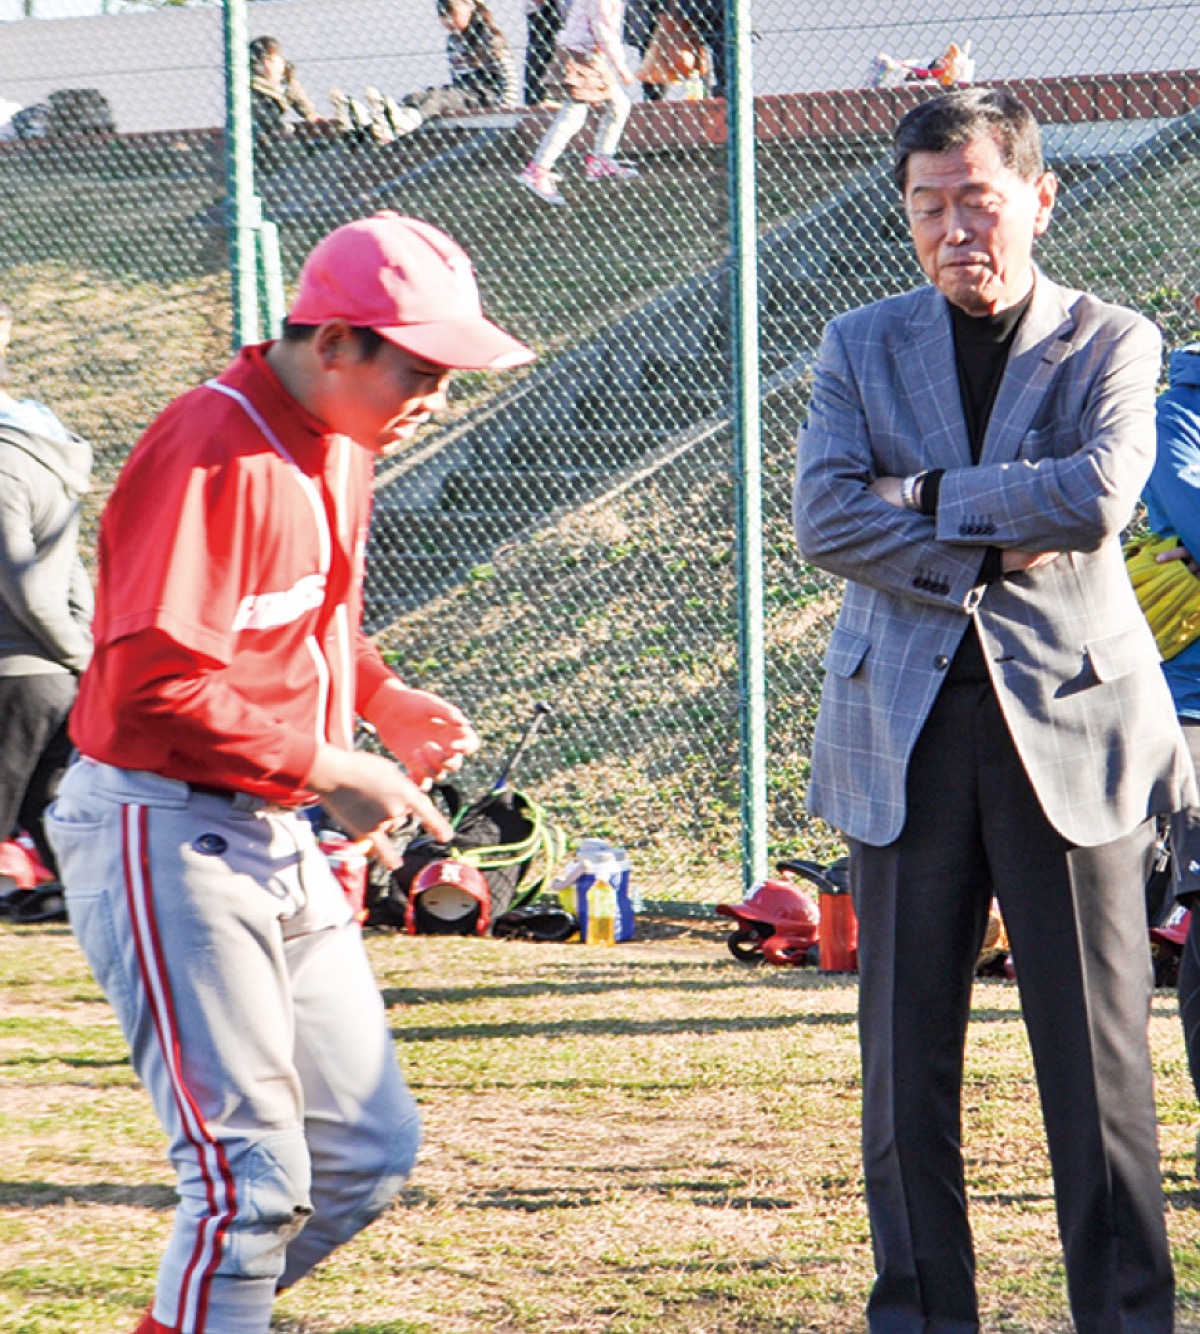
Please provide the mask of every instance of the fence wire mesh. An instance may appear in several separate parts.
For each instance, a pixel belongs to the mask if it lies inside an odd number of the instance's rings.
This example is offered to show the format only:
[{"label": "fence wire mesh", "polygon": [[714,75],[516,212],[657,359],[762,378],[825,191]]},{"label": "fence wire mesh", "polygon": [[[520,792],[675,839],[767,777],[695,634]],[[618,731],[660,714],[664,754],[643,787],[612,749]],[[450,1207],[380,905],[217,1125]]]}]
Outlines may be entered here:
[{"label": "fence wire mesh", "polygon": [[[585,128],[557,164],[565,207],[552,207],[516,182],[556,113],[541,105],[468,105],[422,91],[452,82],[436,0],[259,0],[246,8],[249,37],[275,36],[313,102],[256,122],[256,187],[266,216],[279,225],[287,290],[308,248],[334,225],[389,207],[448,229],[474,257],[488,313],[540,351],[527,373],[459,376],[449,411],[407,455],[380,463],[368,569],[368,623],[406,678],[462,702],[487,739],[465,782],[482,790],[538,700],[556,711],[518,776],[575,838],[592,833],[625,845],[648,897],[713,900],[739,896],[738,680],[727,176],[719,5],[684,6],[710,38],[708,82],[668,85],[661,100],[636,99],[618,154],[637,178],[588,182],[582,161],[595,131]],[[1200,4],[1112,4],[1034,14],[936,6],[918,22],[865,0],[831,22],[815,5],[763,1],[755,10],[766,638],[771,855],[837,856],[838,836],[803,813],[808,751],[824,646],[840,590],[796,557],[789,520],[793,447],[821,329],[835,313],[921,281],[887,167],[890,128],[906,106],[938,89],[938,61],[955,42],[974,81],[1011,80],[1037,112],[1063,193],[1040,260],[1053,277],[1139,309],[1159,321],[1170,346],[1193,336],[1200,56],[1180,46]],[[143,427],[169,399],[225,363],[231,334],[221,7],[93,2],[90,17],[53,18],[51,0],[27,0],[0,25],[0,54],[21,105],[0,133],[0,294],[18,318],[10,360],[15,392],[42,398],[97,448],[90,530],[118,467]],[[519,74],[529,29],[520,4],[492,6]],[[656,15],[640,5],[625,33],[645,45]]]}]

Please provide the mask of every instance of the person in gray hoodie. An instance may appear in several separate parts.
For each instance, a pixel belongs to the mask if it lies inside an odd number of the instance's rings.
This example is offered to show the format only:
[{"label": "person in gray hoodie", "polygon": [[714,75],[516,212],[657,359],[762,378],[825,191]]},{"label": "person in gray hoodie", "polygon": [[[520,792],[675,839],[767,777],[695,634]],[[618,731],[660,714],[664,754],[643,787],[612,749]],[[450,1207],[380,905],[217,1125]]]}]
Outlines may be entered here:
[{"label": "person in gray hoodie", "polygon": [[91,656],[92,588],[78,551],[80,503],[89,486],[92,458],[90,445],[65,427],[48,407],[33,399],[15,399],[8,391],[7,350],[12,328],[11,312],[0,304],[0,839],[8,838],[18,826],[30,836],[47,867],[57,876],[56,860],[43,832],[42,814],[53,797],[71,751],[66,725],[79,677]]}]

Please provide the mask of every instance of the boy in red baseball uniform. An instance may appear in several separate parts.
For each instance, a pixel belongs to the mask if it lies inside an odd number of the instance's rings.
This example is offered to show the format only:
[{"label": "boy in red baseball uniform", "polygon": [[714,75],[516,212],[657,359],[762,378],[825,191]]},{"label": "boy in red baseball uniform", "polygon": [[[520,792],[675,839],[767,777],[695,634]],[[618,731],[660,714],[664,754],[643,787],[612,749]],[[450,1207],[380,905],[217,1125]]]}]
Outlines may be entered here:
[{"label": "boy in red baseball uniform", "polygon": [[[398,448],[445,405],[450,368],[501,369],[532,360],[531,351],[484,318],[468,257],[449,237],[424,223],[383,212],[333,231],[310,254],[280,340],[246,348],[221,375],[173,402],[148,429],[126,464],[101,521],[94,658],[83,679],[70,730],[81,756],[68,772],[48,821],[75,932],[124,1029],[137,1071],[168,1134],[181,1197],[152,1306],[137,1334],[266,1334],[274,1295],[380,1214],[410,1171],[419,1142],[419,1115],[402,1077],[356,923],[301,810],[318,799],[346,830],[394,861],[387,832],[410,813],[440,838],[450,830],[422,789],[479,744],[464,714],[437,696],[402,685],[361,630],[361,588],[374,456]],[[402,765],[353,748],[354,717],[367,718]]]}]

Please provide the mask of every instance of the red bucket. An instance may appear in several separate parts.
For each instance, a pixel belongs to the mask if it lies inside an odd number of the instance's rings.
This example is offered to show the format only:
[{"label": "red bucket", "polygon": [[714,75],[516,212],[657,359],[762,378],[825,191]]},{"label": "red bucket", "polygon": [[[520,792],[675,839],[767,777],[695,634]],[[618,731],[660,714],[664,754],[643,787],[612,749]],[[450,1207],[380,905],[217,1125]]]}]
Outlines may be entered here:
[{"label": "red bucket", "polygon": [[365,850],[365,841],[358,842],[334,831],[321,831],[318,841],[332,871],[342,888],[357,920],[361,923],[366,919],[366,894],[368,874],[368,860]]}]

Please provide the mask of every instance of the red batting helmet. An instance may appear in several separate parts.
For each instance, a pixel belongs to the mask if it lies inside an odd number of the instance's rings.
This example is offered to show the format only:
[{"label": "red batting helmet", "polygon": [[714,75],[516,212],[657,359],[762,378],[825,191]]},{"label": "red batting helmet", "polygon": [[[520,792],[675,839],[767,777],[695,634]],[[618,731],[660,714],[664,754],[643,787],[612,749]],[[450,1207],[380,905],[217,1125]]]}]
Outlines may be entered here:
[{"label": "red batting helmet", "polygon": [[758,962],[765,960],[774,964],[797,966],[810,961],[809,956],[818,939],[820,914],[818,903],[794,883],[783,880],[766,880],[759,885],[748,899],[737,905],[721,904],[716,906],[716,912],[734,919],[740,928],[732,933],[728,942],[731,953],[741,962]]},{"label": "red batting helmet", "polygon": [[748,899],[737,905],[718,904],[715,910],[744,924],[758,924],[770,926],[775,934],[801,935],[811,931],[814,937],[819,920],[819,908],[815,900],[796,885],[785,880],[769,879],[762,882]]},{"label": "red batting helmet", "polygon": [[1164,923],[1150,929],[1151,942],[1165,942],[1181,947],[1186,944],[1191,924],[1191,912],[1177,904]]},{"label": "red batting helmet", "polygon": [[460,860],[448,858],[431,862],[420,871],[413,881],[409,894],[405,923],[408,934],[488,934],[492,912],[490,890],[485,876],[478,868]]}]

